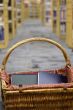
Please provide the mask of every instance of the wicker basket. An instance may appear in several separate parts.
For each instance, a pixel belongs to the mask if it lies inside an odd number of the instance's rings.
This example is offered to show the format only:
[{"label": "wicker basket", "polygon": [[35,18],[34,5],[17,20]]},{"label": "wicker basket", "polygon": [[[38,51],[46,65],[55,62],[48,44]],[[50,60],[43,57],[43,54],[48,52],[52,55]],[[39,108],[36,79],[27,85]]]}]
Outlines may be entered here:
[{"label": "wicker basket", "polygon": [[[4,105],[5,110],[73,110],[73,67],[72,69],[71,64],[68,56],[64,49],[61,45],[54,41],[46,38],[31,38],[22,41],[16,44],[9,50],[2,63],[1,72],[0,70],[1,75],[2,89],[2,97]],[[55,70],[51,70],[47,71],[49,74],[54,73],[52,74],[62,75],[67,77],[67,81],[66,83],[62,82],[64,83],[48,84],[43,84],[23,85],[19,84],[18,86],[11,83],[11,79],[12,75],[7,74],[6,70],[5,69],[6,64],[10,55],[14,49],[21,45],[33,41],[41,41],[41,42],[45,41],[54,45],[58,47],[61,51],[62,52],[66,62],[66,64],[64,68],[62,68]],[[34,72],[30,72],[16,73],[14,74],[24,74],[22,75],[29,74],[33,74],[31,75],[38,73],[38,71]]]}]

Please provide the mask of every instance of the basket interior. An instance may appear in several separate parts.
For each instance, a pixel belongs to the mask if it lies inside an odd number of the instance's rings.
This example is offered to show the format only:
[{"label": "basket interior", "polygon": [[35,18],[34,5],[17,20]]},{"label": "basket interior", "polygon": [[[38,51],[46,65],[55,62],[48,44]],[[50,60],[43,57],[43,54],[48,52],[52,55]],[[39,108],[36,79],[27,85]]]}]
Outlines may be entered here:
[{"label": "basket interior", "polygon": [[14,85],[31,85],[38,84],[36,85],[43,84],[54,84],[63,83],[67,83],[68,81],[67,77],[63,75],[59,74],[52,74],[54,73],[49,74],[49,72],[39,72],[35,73],[35,71],[32,75],[31,71],[29,75],[29,73],[22,73],[18,74],[20,73],[16,74],[12,74],[11,77],[11,84]]}]

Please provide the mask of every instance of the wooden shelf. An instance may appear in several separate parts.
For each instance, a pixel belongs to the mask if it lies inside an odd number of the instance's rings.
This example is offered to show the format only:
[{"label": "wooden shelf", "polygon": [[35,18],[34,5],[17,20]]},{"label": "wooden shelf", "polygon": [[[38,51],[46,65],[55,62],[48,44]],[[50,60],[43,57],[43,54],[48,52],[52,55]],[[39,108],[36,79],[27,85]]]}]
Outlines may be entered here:
[{"label": "wooden shelf", "polygon": [[66,29],[66,36],[67,34],[66,39],[66,45],[67,43],[68,47],[73,48],[73,0],[68,1],[70,0],[65,1],[67,2],[67,6],[66,4],[67,10],[67,19],[66,17],[67,21],[66,26],[67,24]]}]

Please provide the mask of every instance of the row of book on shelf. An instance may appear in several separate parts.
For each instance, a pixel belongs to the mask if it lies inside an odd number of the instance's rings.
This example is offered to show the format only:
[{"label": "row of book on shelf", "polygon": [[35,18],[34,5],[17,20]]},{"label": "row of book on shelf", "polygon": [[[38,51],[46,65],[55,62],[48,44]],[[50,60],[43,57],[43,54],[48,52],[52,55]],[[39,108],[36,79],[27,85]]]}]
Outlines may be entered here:
[{"label": "row of book on shelf", "polygon": [[60,24],[60,32],[62,35],[66,34],[66,0],[60,0],[60,2],[59,9],[57,9],[57,4],[58,6],[57,1],[58,0],[54,0],[54,8],[53,12],[54,20],[54,27],[58,26],[57,25],[56,22],[57,24],[57,13],[59,10],[59,16],[60,22],[59,26]]},{"label": "row of book on shelf", "polygon": [[[4,10],[5,12],[4,7],[4,1],[2,0],[0,0],[0,42],[3,42],[4,40],[5,35],[4,32],[5,34],[4,30],[5,32],[4,27],[5,23],[4,18],[5,14],[4,16]],[[7,6],[8,4],[8,11],[7,9],[8,13],[8,29],[9,33],[12,33],[12,1],[10,0],[8,0]],[[15,13],[15,18],[16,16],[15,20],[16,19],[20,16],[20,14],[18,10],[15,10],[19,13]],[[16,0],[16,4],[21,3],[21,0]]]}]

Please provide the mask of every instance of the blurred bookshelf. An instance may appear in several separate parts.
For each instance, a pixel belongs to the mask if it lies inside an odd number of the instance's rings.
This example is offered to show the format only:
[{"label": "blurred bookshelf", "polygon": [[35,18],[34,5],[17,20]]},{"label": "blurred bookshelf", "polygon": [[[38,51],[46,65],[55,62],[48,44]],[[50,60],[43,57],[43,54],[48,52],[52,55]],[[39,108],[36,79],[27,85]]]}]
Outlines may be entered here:
[{"label": "blurred bookshelf", "polygon": [[8,1],[6,0],[0,0],[0,50],[2,48],[6,48],[8,45],[9,38],[8,31],[8,16],[7,18],[8,14],[7,9],[7,5]]},{"label": "blurred bookshelf", "polygon": [[56,1],[58,0],[53,0],[53,32],[57,34],[60,38],[65,39],[66,37],[66,17],[67,19],[66,12],[67,12],[66,7],[66,0],[60,0]]},{"label": "blurred bookshelf", "polygon": [[22,14],[21,10],[22,12],[21,7],[21,0],[16,0],[16,23],[17,27],[21,24],[22,20],[22,19],[21,12]]},{"label": "blurred bookshelf", "polygon": [[73,48],[73,0],[66,0],[67,4],[67,12],[66,16],[67,14],[67,18],[66,21],[67,19],[66,30],[66,45],[67,43],[68,47]]},{"label": "blurred bookshelf", "polygon": [[53,22],[52,20],[53,24],[53,32],[56,33],[57,33],[57,0],[53,0],[53,4],[52,2],[53,8]]},{"label": "blurred bookshelf", "polygon": [[66,36],[66,30],[67,20],[66,22],[67,15],[66,17],[67,10],[67,6],[66,8],[67,4],[66,0],[60,0],[60,34],[61,38],[64,38],[65,40]]},{"label": "blurred bookshelf", "polygon": [[11,39],[15,36],[16,30],[16,18],[15,5],[15,0],[9,0],[8,3],[8,25],[9,35],[9,39]]},{"label": "blurred bookshelf", "polygon": [[52,0],[44,0],[44,23],[45,25],[50,27],[51,31],[52,31],[52,15],[53,17],[52,12]]},{"label": "blurred bookshelf", "polygon": [[30,1],[30,18],[38,18],[39,16],[39,12],[38,7],[39,9],[38,5],[39,5],[36,1],[32,1],[31,3]]},{"label": "blurred bookshelf", "polygon": [[24,20],[26,20],[30,17],[29,16],[30,10],[29,12],[30,8],[30,1],[29,0],[25,0],[24,3]]}]

